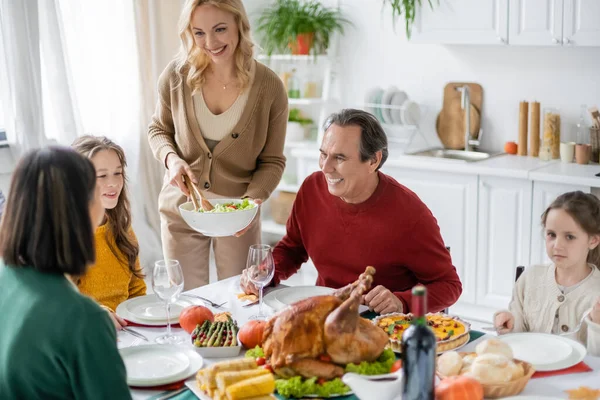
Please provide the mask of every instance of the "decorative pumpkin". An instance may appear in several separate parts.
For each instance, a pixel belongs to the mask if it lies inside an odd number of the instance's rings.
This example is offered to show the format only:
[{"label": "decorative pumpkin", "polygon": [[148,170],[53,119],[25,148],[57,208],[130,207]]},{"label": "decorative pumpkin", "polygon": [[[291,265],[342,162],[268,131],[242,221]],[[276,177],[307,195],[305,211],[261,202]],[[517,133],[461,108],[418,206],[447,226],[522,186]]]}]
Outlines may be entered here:
[{"label": "decorative pumpkin", "polygon": [[473,378],[463,375],[445,377],[435,388],[435,400],[482,400],[484,397],[484,392],[483,387],[480,382]]},{"label": "decorative pumpkin", "polygon": [[198,306],[194,305],[185,308],[181,313],[179,317],[179,323],[182,328],[187,332],[191,334],[198,324],[202,324],[205,320],[214,321],[214,316],[211,310],[206,307],[202,306]]},{"label": "decorative pumpkin", "polygon": [[239,331],[238,336],[240,341],[246,348],[251,349],[262,345],[262,339],[263,333],[266,323],[266,321],[252,320],[244,324]]}]

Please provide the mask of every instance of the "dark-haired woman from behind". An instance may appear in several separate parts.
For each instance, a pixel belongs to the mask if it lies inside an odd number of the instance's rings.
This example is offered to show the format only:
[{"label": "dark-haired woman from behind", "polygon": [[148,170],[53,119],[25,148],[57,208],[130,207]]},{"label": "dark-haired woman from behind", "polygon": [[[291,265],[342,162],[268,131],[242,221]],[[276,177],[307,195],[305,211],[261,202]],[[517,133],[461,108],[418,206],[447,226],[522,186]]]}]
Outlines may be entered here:
[{"label": "dark-haired woman from behind", "polygon": [[91,299],[80,294],[69,278],[83,275],[89,265],[95,262],[94,232],[104,215],[94,167],[90,161],[70,149],[49,148],[30,152],[22,158],[14,172],[0,229],[0,379],[0,399],[127,399],[131,397],[126,381],[126,371],[116,346],[116,333],[108,314]]}]

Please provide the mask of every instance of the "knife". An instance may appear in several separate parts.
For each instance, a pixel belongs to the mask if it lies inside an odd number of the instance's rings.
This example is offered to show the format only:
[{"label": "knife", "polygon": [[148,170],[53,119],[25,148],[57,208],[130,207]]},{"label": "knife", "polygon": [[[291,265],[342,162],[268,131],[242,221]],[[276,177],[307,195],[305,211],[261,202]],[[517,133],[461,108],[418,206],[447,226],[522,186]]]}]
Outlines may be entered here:
[{"label": "knife", "polygon": [[137,332],[130,328],[126,327],[122,327],[122,330],[130,334],[146,341],[149,341],[147,337],[146,337],[140,333]]}]

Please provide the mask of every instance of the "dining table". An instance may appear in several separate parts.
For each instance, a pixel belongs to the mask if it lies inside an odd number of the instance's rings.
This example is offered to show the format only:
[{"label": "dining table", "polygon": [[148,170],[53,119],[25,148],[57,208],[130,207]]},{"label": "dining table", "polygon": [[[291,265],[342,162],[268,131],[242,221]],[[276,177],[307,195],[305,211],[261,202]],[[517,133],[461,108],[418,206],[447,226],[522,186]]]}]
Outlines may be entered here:
[{"label": "dining table", "polygon": [[[586,355],[584,362],[592,371],[565,374],[542,377],[532,377],[523,391],[520,395],[528,395],[537,398],[567,399],[569,394],[565,391],[583,386],[595,389],[600,389],[600,357]],[[188,297],[207,307],[214,313],[229,312],[241,328],[250,318],[258,312],[258,304],[247,306],[237,297],[241,292],[239,285],[240,275],[225,279],[182,293],[181,296],[191,295],[204,297],[216,304],[226,303],[219,307],[213,307],[194,297]],[[197,399],[196,395],[185,386],[173,388],[173,390],[131,389],[132,398],[136,400],[192,400]],[[131,326],[130,329],[145,336],[149,341],[142,340],[125,331],[119,331],[117,337],[119,349],[134,346],[141,346],[155,343],[155,338],[165,333],[166,327]],[[470,352],[475,351],[477,343],[496,336],[471,329],[469,342],[459,351]],[[190,335],[180,327],[174,326],[172,332],[185,338],[184,342],[178,346],[192,347]],[[203,368],[217,362],[225,360],[224,358],[208,358],[204,357]],[[359,398],[354,395],[336,397],[336,400],[355,400]],[[375,315],[362,306],[363,316],[370,319]],[[263,303],[263,308],[267,315],[272,315],[275,311]],[[190,384],[195,384],[195,376],[190,376],[186,382]],[[287,287],[284,284],[267,290],[272,291]],[[246,350],[242,349],[236,358],[243,357]]]}]

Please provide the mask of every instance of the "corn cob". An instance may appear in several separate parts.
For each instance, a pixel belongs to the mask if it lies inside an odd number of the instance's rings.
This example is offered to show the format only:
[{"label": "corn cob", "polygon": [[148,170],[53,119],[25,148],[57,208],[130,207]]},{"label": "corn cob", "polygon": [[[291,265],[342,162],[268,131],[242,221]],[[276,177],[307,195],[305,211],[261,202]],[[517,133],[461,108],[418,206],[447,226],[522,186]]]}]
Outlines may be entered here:
[{"label": "corn cob", "polygon": [[275,381],[273,375],[269,373],[241,381],[227,387],[226,391],[228,400],[237,400],[246,399],[259,396],[267,395],[273,393],[275,389]]},{"label": "corn cob", "polygon": [[216,379],[218,390],[223,393],[225,393],[227,387],[233,384],[246,379],[266,374],[270,374],[269,370],[262,368],[255,368],[257,369],[252,369],[240,371],[232,371],[220,372],[216,374]]},{"label": "corn cob", "polygon": [[217,387],[216,378],[217,373],[221,372],[232,371],[240,371],[252,369],[257,369],[258,367],[255,360],[251,358],[242,358],[244,359],[239,359],[221,362],[214,364],[209,367],[204,369],[205,373],[202,375],[205,379],[205,383],[207,387],[213,389]]}]

